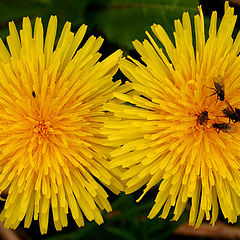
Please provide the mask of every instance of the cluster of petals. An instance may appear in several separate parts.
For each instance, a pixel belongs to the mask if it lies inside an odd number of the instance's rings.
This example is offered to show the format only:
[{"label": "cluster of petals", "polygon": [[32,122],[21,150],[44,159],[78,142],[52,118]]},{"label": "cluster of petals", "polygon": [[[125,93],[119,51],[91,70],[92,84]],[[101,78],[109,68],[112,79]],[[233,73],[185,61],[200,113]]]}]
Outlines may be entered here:
[{"label": "cluster of petals", "polygon": [[[223,110],[226,106],[226,101],[230,103],[233,108],[240,106],[239,90],[240,86],[240,59],[239,55],[240,45],[240,34],[233,40],[232,35],[237,17],[232,9],[226,1],[225,8],[225,13],[218,29],[217,26],[217,13],[213,11],[208,33],[204,30],[204,19],[201,7],[199,7],[199,13],[194,18],[194,40],[189,13],[183,13],[182,21],[175,20],[174,45],[161,25],[152,24],[153,33],[165,48],[166,55],[147,31],[148,40],[144,40],[142,43],[136,40],[132,43],[141,57],[141,61],[129,57],[120,61],[120,69],[131,82],[133,91],[125,94],[115,92],[114,96],[122,103],[109,102],[105,104],[105,109],[115,114],[105,124],[104,132],[110,141],[110,146],[114,146],[115,150],[111,152],[111,167],[121,166],[126,169],[122,176],[122,180],[126,182],[125,193],[131,193],[145,185],[143,192],[138,201],[154,186],[158,186],[158,192],[153,206],[148,216],[150,219],[158,215],[165,219],[173,208],[173,220],[178,220],[187,205],[190,209],[189,218],[189,224],[198,228],[204,219],[208,220],[214,225],[218,217],[220,207],[224,216],[230,222],[236,222],[240,212],[240,136],[239,123],[229,124],[230,119],[223,117]],[[214,85],[214,79],[222,78],[223,85],[217,90]],[[199,124],[199,115],[207,112],[206,124]],[[224,88],[225,97],[224,101],[220,101],[217,92]],[[226,127],[220,131],[215,126]]]},{"label": "cluster of petals", "polygon": [[[240,136],[239,123],[235,123],[231,130],[230,120],[222,112],[228,102],[235,108],[240,106],[239,90],[240,86],[240,34],[233,40],[232,35],[237,17],[233,10],[226,1],[224,17],[217,28],[217,12],[212,13],[209,30],[205,32],[203,12],[199,6],[199,13],[194,18],[194,31],[188,13],[183,14],[182,20],[175,20],[174,44],[161,25],[153,24],[151,28],[155,36],[162,44],[164,51],[147,31],[148,40],[141,42],[136,40],[132,43],[142,59],[140,61],[130,57],[122,58],[122,51],[118,50],[105,59],[100,61],[101,55],[98,51],[103,42],[103,38],[91,36],[84,44],[82,43],[87,27],[83,24],[75,34],[71,32],[71,24],[67,21],[56,44],[55,40],[57,31],[57,18],[53,15],[49,21],[45,38],[41,18],[36,18],[33,30],[29,18],[23,18],[22,29],[18,32],[13,22],[8,23],[10,34],[7,39],[7,48],[0,38],[0,193],[8,192],[0,218],[6,228],[16,228],[24,219],[24,227],[30,227],[32,220],[39,220],[41,234],[47,232],[50,212],[56,229],[60,230],[68,224],[69,212],[79,227],[84,226],[84,217],[99,224],[103,223],[102,210],[112,211],[106,188],[117,194],[122,191],[128,194],[145,187],[138,201],[154,186],[158,186],[157,196],[148,217],[152,218],[158,215],[165,219],[173,208],[173,220],[178,220],[185,209],[189,205],[189,224],[198,228],[204,219],[209,220],[214,226],[220,210],[229,222],[236,222],[240,212]],[[222,79],[225,99],[219,99],[218,89],[214,88],[214,81],[217,77]],[[130,81],[124,84],[119,80],[113,83],[112,79],[119,68]],[[208,113],[203,125],[199,118],[203,113]],[[216,123],[223,123],[226,129],[216,129]]]},{"label": "cluster of petals", "polygon": [[109,153],[110,149],[105,143],[106,137],[101,134],[100,130],[108,116],[102,105],[113,98],[113,91],[125,92],[126,86],[116,88],[120,85],[120,81],[113,83],[112,78],[118,69],[118,63],[122,55],[122,50],[117,51],[102,61],[98,61],[101,55],[98,51],[104,39],[92,36],[79,48],[86,31],[87,27],[83,24],[75,35],[70,31],[71,24],[67,21],[55,47],[55,38],[57,30],[57,16],[52,16],[49,21],[45,39],[41,19],[37,17],[33,31],[29,18],[23,18],[22,28],[19,35],[13,22],[9,23],[10,34],[7,38],[8,48],[0,40],[0,192],[7,191],[8,195],[0,218],[6,228],[16,228],[24,218],[24,227],[29,227],[33,219],[39,221],[41,234],[47,232],[50,207],[55,227],[58,231],[68,224],[67,215],[69,211],[79,227],[84,225],[84,215],[89,221],[94,220],[100,225],[103,221],[101,213],[104,208],[107,212],[111,211],[111,206],[107,199],[108,195],[102,186],[104,185],[116,194],[123,190],[123,186],[118,177],[121,173],[120,169],[109,168]]}]

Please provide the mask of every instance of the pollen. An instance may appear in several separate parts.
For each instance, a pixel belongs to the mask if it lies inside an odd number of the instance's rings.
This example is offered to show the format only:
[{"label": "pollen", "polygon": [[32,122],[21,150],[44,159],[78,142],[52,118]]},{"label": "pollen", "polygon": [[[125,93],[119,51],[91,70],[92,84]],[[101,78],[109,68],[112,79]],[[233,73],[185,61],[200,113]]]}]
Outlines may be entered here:
[{"label": "pollen", "polygon": [[43,120],[39,120],[38,119],[36,127],[35,125],[34,128],[34,133],[38,135],[38,137],[47,138],[49,137],[49,134],[54,132],[53,128],[51,128],[49,120],[48,122],[46,122]]}]

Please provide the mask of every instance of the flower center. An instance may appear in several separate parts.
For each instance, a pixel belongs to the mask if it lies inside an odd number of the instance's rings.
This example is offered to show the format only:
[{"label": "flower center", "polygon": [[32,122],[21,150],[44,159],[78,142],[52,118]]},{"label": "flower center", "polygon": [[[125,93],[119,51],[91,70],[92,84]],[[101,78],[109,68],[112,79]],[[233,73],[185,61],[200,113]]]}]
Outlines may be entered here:
[{"label": "flower center", "polygon": [[36,126],[35,124],[34,131],[34,132],[38,134],[38,136],[44,137],[48,137],[49,133],[52,132],[53,132],[53,130],[50,126],[50,122],[48,121],[39,120],[37,124]]}]

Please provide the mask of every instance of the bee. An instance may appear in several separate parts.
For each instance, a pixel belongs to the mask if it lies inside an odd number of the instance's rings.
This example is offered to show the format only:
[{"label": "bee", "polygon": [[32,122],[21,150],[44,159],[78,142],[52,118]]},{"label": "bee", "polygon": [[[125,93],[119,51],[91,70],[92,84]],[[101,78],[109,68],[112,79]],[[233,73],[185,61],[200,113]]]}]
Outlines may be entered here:
[{"label": "bee", "polygon": [[231,119],[235,124],[235,122],[239,122],[240,120],[240,109],[236,108],[235,107],[235,112],[234,110],[227,100],[225,100],[225,102],[227,106],[222,112],[223,112],[224,116],[228,117],[229,119],[229,124]]},{"label": "bee", "polygon": [[220,122],[219,123],[215,123],[212,125],[214,129],[215,128],[217,131],[218,134],[222,129],[223,132],[230,133],[236,132],[236,125],[230,123]]},{"label": "bee", "polygon": [[215,77],[213,80],[213,81],[215,88],[209,88],[214,90],[214,93],[209,96],[209,97],[217,94],[217,100],[224,101],[225,97],[224,87],[224,83],[223,79],[221,75],[218,75],[218,77]]},{"label": "bee", "polygon": [[33,90],[32,95],[35,99],[36,95],[35,90],[34,92]]},{"label": "bee", "polygon": [[206,111],[204,111],[198,115],[197,120],[197,124],[203,125],[206,126],[207,125],[207,121],[209,120],[208,116],[208,112]]}]

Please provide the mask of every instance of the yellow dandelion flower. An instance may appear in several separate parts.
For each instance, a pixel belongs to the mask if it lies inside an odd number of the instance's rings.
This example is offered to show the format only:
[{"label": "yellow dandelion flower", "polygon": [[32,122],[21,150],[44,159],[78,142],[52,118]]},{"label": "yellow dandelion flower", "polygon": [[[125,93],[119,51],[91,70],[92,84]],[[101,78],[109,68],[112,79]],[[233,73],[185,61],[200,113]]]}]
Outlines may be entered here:
[{"label": "yellow dandelion flower", "polygon": [[109,145],[117,147],[111,154],[112,158],[111,167],[122,166],[126,169],[121,178],[127,181],[126,193],[131,193],[145,185],[144,191],[138,202],[147,191],[155,185],[159,184],[157,197],[148,217],[152,218],[159,214],[163,218],[167,217],[171,208],[173,208],[173,220],[179,219],[187,204],[191,205],[190,209],[189,224],[198,228],[204,218],[214,224],[218,218],[219,207],[229,222],[236,222],[240,211],[240,133],[239,126],[240,115],[237,115],[240,105],[240,57],[238,56],[240,48],[240,33],[234,41],[231,37],[237,17],[233,14],[235,10],[226,3],[224,16],[217,30],[217,12],[212,13],[209,31],[209,37],[205,41],[204,19],[201,7],[199,7],[199,14],[194,17],[195,34],[196,38],[194,48],[190,18],[188,13],[183,14],[182,21],[175,20],[174,45],[164,30],[160,25],[154,24],[151,29],[166,49],[167,57],[158,46],[148,32],[146,32],[149,39],[143,42],[135,41],[133,43],[144,64],[130,57],[120,62],[120,68],[123,72],[132,82],[133,91],[127,94],[115,93],[115,98],[123,102],[117,103],[113,101],[105,104],[105,109],[114,113],[105,124],[102,133],[108,135]]},{"label": "yellow dandelion flower", "polygon": [[[111,206],[107,199],[107,195],[100,182],[115,193],[117,193],[124,188],[117,178],[120,170],[116,169],[109,169],[108,153],[111,149],[105,145],[105,138],[100,131],[107,114],[103,109],[103,104],[113,98],[112,91],[119,86],[120,82],[112,83],[112,77],[118,69],[118,63],[122,54],[121,50],[117,51],[103,61],[98,61],[101,55],[98,51],[103,41],[102,37],[96,38],[92,35],[81,48],[77,51],[86,31],[86,26],[82,25],[75,35],[70,31],[71,23],[67,21],[55,47],[55,40],[57,25],[57,16],[52,16],[49,21],[45,39],[41,18],[36,18],[33,32],[29,18],[23,18],[22,29],[19,36],[13,21],[9,23],[10,34],[7,38],[9,51],[0,39],[0,193],[8,188],[8,195],[0,219],[6,228],[16,228],[24,218],[24,227],[29,227],[32,219],[39,220],[40,230],[42,234],[47,232],[50,207],[53,217],[55,227],[58,231],[68,224],[67,215],[69,211],[79,227],[84,225],[83,214],[89,221],[93,220],[100,225],[103,221],[101,210],[111,211]],[[118,90],[123,92],[123,87]]]}]

